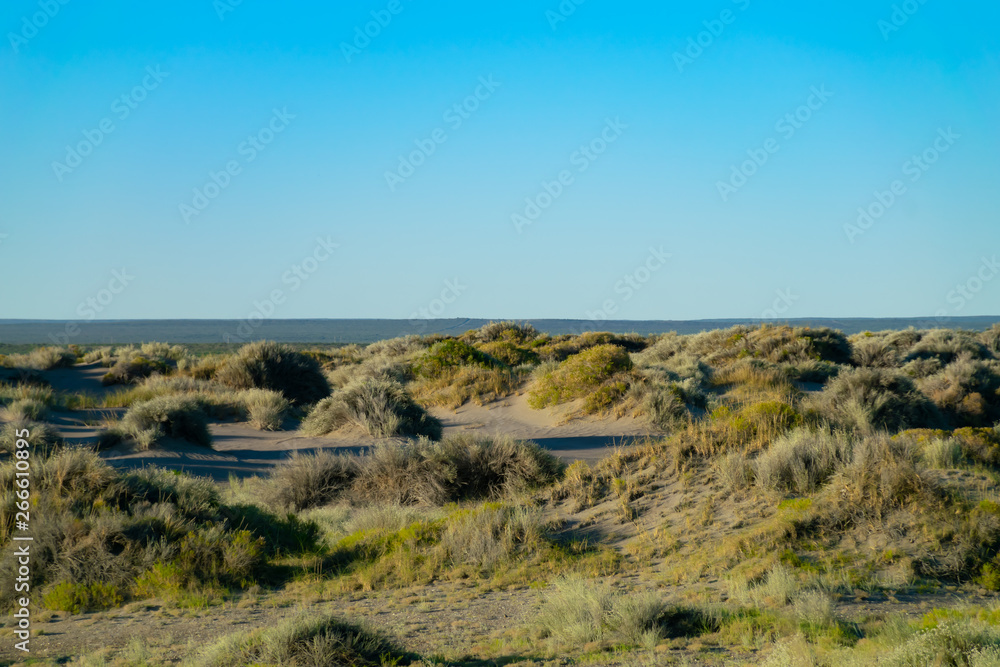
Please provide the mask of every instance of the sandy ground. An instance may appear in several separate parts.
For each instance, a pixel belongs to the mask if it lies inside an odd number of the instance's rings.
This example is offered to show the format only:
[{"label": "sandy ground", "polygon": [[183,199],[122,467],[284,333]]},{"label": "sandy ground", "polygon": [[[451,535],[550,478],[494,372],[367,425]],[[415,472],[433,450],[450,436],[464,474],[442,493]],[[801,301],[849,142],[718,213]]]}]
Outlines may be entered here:
[{"label": "sandy ground", "polygon": [[[136,468],[151,464],[206,476],[225,483],[231,475],[241,477],[265,474],[277,463],[297,451],[309,453],[321,450],[360,452],[378,442],[365,434],[337,434],[321,437],[304,437],[294,430],[259,431],[244,423],[214,422],[209,425],[214,443],[212,451],[180,440],[166,440],[155,450],[139,453],[120,446],[101,453],[115,467]],[[435,408],[430,411],[443,423],[445,436],[461,433],[507,434],[520,439],[533,440],[565,461],[585,460],[591,462],[601,459],[614,447],[629,444],[649,433],[648,427],[638,420],[574,416],[579,407],[576,403],[535,411],[526,404],[526,396],[520,395],[481,406],[469,404],[454,410]],[[103,423],[119,419],[125,410],[106,408],[53,413],[48,420],[58,428],[69,445],[93,444]],[[101,386],[100,378],[107,370],[98,364],[81,365],[40,374],[59,392],[84,392],[100,396],[119,388]]]}]

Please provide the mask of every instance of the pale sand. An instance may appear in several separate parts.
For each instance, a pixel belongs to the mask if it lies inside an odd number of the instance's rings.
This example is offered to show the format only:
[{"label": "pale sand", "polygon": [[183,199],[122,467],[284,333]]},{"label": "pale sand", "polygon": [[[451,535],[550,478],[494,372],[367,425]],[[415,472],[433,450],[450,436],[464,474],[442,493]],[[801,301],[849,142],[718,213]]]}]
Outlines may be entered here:
[{"label": "pale sand", "polygon": [[[339,433],[321,437],[304,437],[293,430],[259,431],[245,423],[213,422],[209,426],[215,444],[211,450],[178,440],[165,440],[153,451],[135,452],[121,446],[104,451],[100,455],[115,467],[134,468],[151,464],[225,481],[232,475],[239,477],[264,474],[295,451],[308,452],[323,450],[358,453],[379,441],[362,433]],[[617,445],[626,445],[653,432],[643,422],[628,417],[620,419],[578,416],[579,402],[535,411],[527,406],[525,394],[480,406],[469,404],[454,410],[434,407],[430,412],[444,423],[444,436],[462,433],[483,434],[506,434],[516,438],[534,441],[568,463],[577,460],[595,461],[604,457]],[[94,443],[103,418],[120,418],[123,409],[99,409],[55,413],[49,418],[71,446]],[[107,370],[95,363],[44,372],[44,377],[57,389],[64,391],[84,391],[99,395],[113,389],[101,386],[100,378]],[[285,425],[294,429],[294,421]]]}]

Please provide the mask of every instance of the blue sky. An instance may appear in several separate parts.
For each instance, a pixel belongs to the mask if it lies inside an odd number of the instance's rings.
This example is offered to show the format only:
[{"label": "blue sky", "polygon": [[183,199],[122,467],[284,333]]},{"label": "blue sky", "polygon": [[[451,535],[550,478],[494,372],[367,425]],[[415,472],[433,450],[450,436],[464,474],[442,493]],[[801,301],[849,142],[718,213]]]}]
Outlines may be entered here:
[{"label": "blue sky", "polygon": [[308,317],[439,317],[674,319],[749,317],[992,315],[1000,313],[997,207],[1000,142],[1000,8],[969,1],[767,3],[751,0],[682,3],[512,2],[472,8],[467,3],[384,0],[342,3],[197,0],[151,3],[9,0],[0,11],[0,142],[0,318],[66,319]]}]

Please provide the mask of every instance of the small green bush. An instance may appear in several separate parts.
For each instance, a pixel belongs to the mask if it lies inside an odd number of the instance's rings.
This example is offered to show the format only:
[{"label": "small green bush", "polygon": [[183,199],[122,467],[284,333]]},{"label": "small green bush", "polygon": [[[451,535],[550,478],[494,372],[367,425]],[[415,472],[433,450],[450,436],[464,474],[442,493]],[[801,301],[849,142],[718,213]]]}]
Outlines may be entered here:
[{"label": "small green bush", "polygon": [[89,584],[63,582],[53,587],[43,595],[42,602],[46,608],[56,611],[63,611],[74,614],[106,610],[120,606],[123,601],[123,597],[114,586],[97,582]]},{"label": "small green bush", "polygon": [[503,365],[500,361],[483,351],[461,340],[455,339],[448,339],[434,344],[420,357],[414,365],[414,371],[419,375],[432,378],[438,377],[459,366],[476,366],[484,368],[499,367]]},{"label": "small green bush", "polygon": [[479,349],[490,356],[498,360],[503,364],[512,368],[523,365],[534,365],[539,363],[539,357],[537,353],[531,350],[523,348],[509,341],[502,340],[479,345]]},{"label": "small green bush", "polygon": [[615,375],[632,369],[632,362],[627,351],[617,345],[597,345],[570,357],[561,363],[557,369],[542,376],[529,392],[528,404],[536,409],[587,396]]}]

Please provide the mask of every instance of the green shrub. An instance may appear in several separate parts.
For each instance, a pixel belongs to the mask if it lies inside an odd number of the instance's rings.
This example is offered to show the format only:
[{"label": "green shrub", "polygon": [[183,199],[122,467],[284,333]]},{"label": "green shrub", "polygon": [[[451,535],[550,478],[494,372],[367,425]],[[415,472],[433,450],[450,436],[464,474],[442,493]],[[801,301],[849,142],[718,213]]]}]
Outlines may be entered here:
[{"label": "green shrub", "polygon": [[308,435],[323,435],[350,425],[375,437],[410,436],[425,436],[438,439],[441,434],[441,423],[430,415],[416,402],[398,381],[379,378],[361,378],[320,402],[312,409],[302,424],[302,431]]},{"label": "green shrub", "polygon": [[131,405],[119,425],[123,433],[134,440],[141,449],[151,448],[162,436],[177,438],[210,448],[212,443],[205,415],[199,402],[194,398],[181,395],[167,395]]},{"label": "green shrub", "polygon": [[534,351],[520,347],[513,343],[506,340],[491,342],[479,345],[479,349],[491,357],[512,368],[523,365],[534,365],[539,363],[539,355]]},{"label": "green shrub", "polygon": [[476,366],[484,368],[491,368],[503,365],[500,361],[483,351],[461,340],[455,339],[448,339],[434,344],[420,357],[414,365],[414,371],[419,375],[427,377],[438,377],[457,367],[464,366]]},{"label": "green shrub", "polygon": [[123,597],[114,586],[97,582],[89,584],[63,582],[53,587],[43,595],[42,602],[46,608],[56,611],[63,611],[74,614],[106,610],[120,606],[123,601]]},{"label": "green shrub", "polygon": [[541,377],[529,392],[528,404],[535,409],[587,396],[616,374],[631,370],[632,362],[627,351],[617,345],[597,345],[570,357],[561,363],[557,369]]},{"label": "green shrub", "polygon": [[296,352],[287,346],[267,341],[258,341],[244,346],[215,372],[215,379],[225,385],[237,390],[264,389],[278,391],[291,401],[299,405],[312,404],[330,395],[330,386],[318,362],[309,356]]}]

